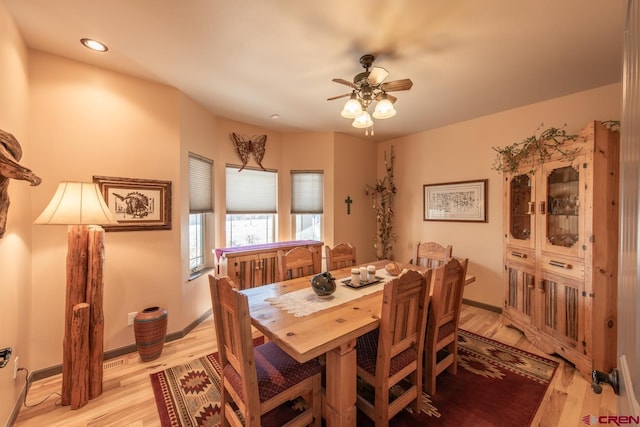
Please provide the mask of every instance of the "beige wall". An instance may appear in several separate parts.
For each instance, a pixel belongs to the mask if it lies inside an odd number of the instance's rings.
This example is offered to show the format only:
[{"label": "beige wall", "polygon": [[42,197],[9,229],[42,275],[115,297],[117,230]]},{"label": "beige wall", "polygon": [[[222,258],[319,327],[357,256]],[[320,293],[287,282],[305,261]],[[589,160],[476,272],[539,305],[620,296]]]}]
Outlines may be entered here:
[{"label": "beige wall", "polygon": [[[132,328],[126,325],[127,313],[157,304],[169,310],[169,332],[181,330],[210,308],[206,276],[188,282],[187,183],[187,158],[190,151],[214,160],[215,208],[211,238],[215,247],[224,246],[225,164],[239,162],[228,134],[235,132],[247,135],[268,134],[264,165],[286,177],[291,169],[324,169],[326,189],[325,243],[348,241],[357,245],[359,261],[374,259],[375,216],[363,188],[384,174],[382,156],[393,144],[396,154],[396,228],[395,259],[409,260],[413,243],[424,239],[452,243],[454,254],[471,258],[469,270],[479,281],[465,290],[467,298],[497,306],[502,306],[501,251],[502,215],[501,176],[490,169],[494,156],[492,146],[506,145],[532,134],[539,124],[561,126],[565,121],[574,132],[593,119],[620,119],[621,85],[613,85],[378,144],[367,140],[328,133],[284,134],[213,116],[175,89],[35,51],[28,52],[5,8],[0,1],[0,128],[15,134],[25,151],[21,162],[44,179],[39,187],[30,187],[26,182],[13,181],[8,189],[12,201],[6,235],[0,242],[0,347],[12,346],[22,365],[33,371],[60,364],[65,281],[66,227],[32,225],[61,180],[91,181],[93,175],[171,180],[173,229],[169,231],[115,232],[106,233],[105,288],[105,349],[110,350],[134,343]],[[483,178],[489,178],[489,222],[483,225],[422,222],[422,184]],[[0,423],[8,419],[25,381],[12,379],[12,368],[0,370]],[[290,240],[289,180],[280,178],[279,239]],[[354,201],[347,216],[344,200],[349,195]]]},{"label": "beige wall", "polygon": [[[225,199],[226,177],[225,168],[227,164],[241,166],[241,161],[236,152],[231,137],[231,132],[248,137],[259,135],[267,135],[266,149],[262,164],[266,169],[273,169],[279,171],[278,192],[282,194],[282,177],[280,173],[282,168],[282,137],[280,133],[267,130],[258,127],[227,119],[217,118],[218,123],[217,140],[219,151],[219,160],[215,169],[215,176],[214,180],[216,189],[215,200],[216,236],[215,247],[225,247],[225,218],[226,206]],[[282,240],[289,240],[288,234],[284,234],[283,215],[278,216],[278,238]],[[258,168],[252,153],[247,163],[247,167]],[[281,211],[281,205],[278,210]]]},{"label": "beige wall", "polygon": [[324,172],[324,207],[325,211],[323,225],[323,241],[333,235],[334,221],[331,215],[333,208],[333,134],[329,132],[318,132],[316,133],[296,133],[282,134],[282,165],[279,191],[280,196],[279,216],[281,227],[279,235],[281,240],[295,240],[295,234],[292,228],[291,205],[291,185],[290,178],[291,170],[312,170]]},{"label": "beige wall", "polygon": [[[33,50],[30,54],[30,134],[33,152],[33,164],[43,178],[43,183],[33,192],[31,218],[35,218],[48,203],[58,183],[65,180],[90,181],[94,175],[165,180],[172,181],[172,209],[173,225],[171,230],[107,232],[105,239],[105,278],[104,301],[105,323],[105,349],[110,350],[133,343],[133,329],[127,325],[127,313],[158,305],[169,310],[169,331],[181,328],[187,320],[182,313],[182,284],[184,277],[180,261],[180,209],[183,196],[180,186],[180,94],[177,90],[158,84],[144,81]],[[33,235],[33,295],[31,301],[31,318],[30,341],[34,347],[28,364],[33,368],[52,366],[60,362],[65,288],[66,227],[35,225]]]},{"label": "beige wall", "polygon": [[[0,424],[3,425],[10,416],[24,383],[25,374],[21,372],[17,381],[13,379],[13,362],[17,356],[25,364],[30,349],[27,338],[30,327],[29,320],[29,301],[31,293],[30,253],[31,249],[31,229],[30,196],[34,189],[25,181],[11,180],[8,189],[10,204],[5,236],[0,240],[0,348],[12,347],[14,352],[11,360],[5,368],[0,370]],[[19,164],[34,170],[37,175],[39,171],[33,165],[28,133],[28,69],[27,50],[2,1],[0,3],[0,129],[13,134],[22,146],[23,154]]]},{"label": "beige wall", "polygon": [[[523,107],[386,142],[378,145],[378,172],[381,177],[383,173],[382,160],[383,152],[393,145],[396,156],[395,179],[398,190],[395,206],[397,220],[395,226],[398,237],[395,247],[396,259],[404,261],[411,259],[413,245],[419,241],[435,241],[453,245],[453,255],[470,258],[469,273],[477,276],[477,282],[465,289],[465,298],[502,308],[503,295],[502,278],[502,175],[490,169],[496,155],[492,147],[509,145],[533,134],[542,122],[545,128],[550,126],[561,127],[566,123],[568,132],[577,132],[593,120],[619,120],[621,116],[621,84],[615,84]],[[456,223],[423,221],[423,184],[470,180],[488,179],[488,223]]]},{"label": "beige wall", "polygon": [[[208,280],[206,274],[193,280],[188,280],[190,273],[188,261],[189,255],[188,215],[189,209],[188,156],[190,152],[214,161],[214,169],[219,166],[218,159],[218,144],[217,140],[218,124],[214,117],[202,107],[184,95],[181,95],[180,112],[180,139],[181,143],[180,158],[180,180],[173,185],[180,187],[180,192],[185,196],[180,199],[179,216],[174,218],[174,224],[182,230],[180,236],[181,282],[184,286],[179,286],[182,317],[183,323],[175,328],[183,328],[211,308]],[[215,237],[214,220],[213,215],[207,215],[207,222],[209,235],[204,238],[209,245],[213,245]],[[213,254],[207,252],[208,262],[213,266]]]},{"label": "beige wall", "polygon": [[[336,134],[335,139],[334,166],[334,209],[332,213],[334,220],[334,231],[333,240],[326,242],[333,245],[344,242],[352,243],[356,248],[357,262],[365,262],[376,259],[374,244],[376,232],[376,219],[371,200],[365,194],[366,185],[373,185],[376,181],[376,144],[366,139],[362,139]],[[351,213],[347,215],[347,207],[344,201],[348,196],[353,200],[351,207]]]}]

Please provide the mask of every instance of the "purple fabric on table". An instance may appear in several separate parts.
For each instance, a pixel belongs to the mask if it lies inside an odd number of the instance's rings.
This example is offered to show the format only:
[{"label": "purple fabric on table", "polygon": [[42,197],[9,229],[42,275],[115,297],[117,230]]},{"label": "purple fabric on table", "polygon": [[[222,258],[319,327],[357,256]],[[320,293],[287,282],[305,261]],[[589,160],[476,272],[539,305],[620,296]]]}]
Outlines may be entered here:
[{"label": "purple fabric on table", "polygon": [[297,241],[292,241],[278,242],[265,244],[242,246],[235,247],[221,248],[215,249],[216,260],[219,261],[222,255],[228,253],[238,252],[254,250],[271,249],[277,249],[284,246],[290,246],[295,245],[302,246],[315,244],[322,243],[321,241],[309,240],[301,240]]}]

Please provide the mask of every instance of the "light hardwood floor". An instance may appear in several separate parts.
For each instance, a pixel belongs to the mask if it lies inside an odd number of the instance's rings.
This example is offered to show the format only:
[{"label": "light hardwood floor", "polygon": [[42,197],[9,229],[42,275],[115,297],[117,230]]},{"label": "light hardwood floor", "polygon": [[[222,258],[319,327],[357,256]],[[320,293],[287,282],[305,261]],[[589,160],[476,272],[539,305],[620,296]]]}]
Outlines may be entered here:
[{"label": "light hardwood floor", "polygon": [[[106,361],[107,366],[123,364],[105,369],[103,394],[78,410],[57,406],[58,396],[54,395],[39,405],[29,408],[22,407],[15,425],[19,427],[28,426],[92,426],[147,427],[160,425],[149,378],[149,374],[215,351],[216,347],[213,321],[209,317],[184,338],[166,344],[160,358],[150,362],[141,362],[136,352],[119,358]],[[586,379],[569,364],[556,357],[560,365],[533,422],[533,426],[585,426],[581,419],[584,415],[616,415],[616,397],[608,385],[604,385],[602,394],[598,395],[591,391],[590,379]],[[499,314],[465,304],[461,316],[461,328],[477,333],[533,353],[544,355],[529,343],[518,330],[502,326]],[[33,383],[27,396],[27,404],[32,405],[60,390],[61,375],[57,375]],[[508,405],[508,396],[505,396],[505,405]]]}]

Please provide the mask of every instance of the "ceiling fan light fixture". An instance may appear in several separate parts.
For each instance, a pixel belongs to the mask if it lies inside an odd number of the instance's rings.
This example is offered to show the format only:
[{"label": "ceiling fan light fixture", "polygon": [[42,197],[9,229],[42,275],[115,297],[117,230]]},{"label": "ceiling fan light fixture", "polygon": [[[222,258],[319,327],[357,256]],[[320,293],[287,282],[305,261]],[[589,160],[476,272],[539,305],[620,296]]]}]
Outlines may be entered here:
[{"label": "ceiling fan light fixture", "polygon": [[368,128],[372,126],[373,124],[371,117],[367,111],[364,111],[359,117],[355,118],[352,124],[353,127],[362,129],[363,128]]},{"label": "ceiling fan light fixture", "polygon": [[[393,117],[397,114],[393,104],[398,99],[387,92],[403,91],[411,89],[413,82],[408,78],[384,82],[389,73],[386,69],[379,67],[372,67],[375,56],[371,54],[366,54],[360,57],[360,63],[365,70],[354,77],[352,81],[340,78],[335,78],[331,81],[350,87],[353,92],[327,98],[329,101],[349,96],[350,98],[345,104],[341,112],[342,117],[353,119],[352,126],[361,129],[365,129],[365,135],[374,135],[372,116],[377,119],[385,119]],[[371,116],[368,112],[368,108],[374,104],[376,105]]]},{"label": "ceiling fan light fixture", "polygon": [[379,101],[376,105],[375,110],[372,116],[377,119],[385,119],[390,118],[396,115],[396,111],[394,108],[392,103],[385,97]]},{"label": "ceiling fan light fixture", "polygon": [[363,113],[362,104],[356,99],[356,95],[352,94],[350,99],[346,102],[341,113],[341,116],[346,118],[353,119],[360,117]]}]

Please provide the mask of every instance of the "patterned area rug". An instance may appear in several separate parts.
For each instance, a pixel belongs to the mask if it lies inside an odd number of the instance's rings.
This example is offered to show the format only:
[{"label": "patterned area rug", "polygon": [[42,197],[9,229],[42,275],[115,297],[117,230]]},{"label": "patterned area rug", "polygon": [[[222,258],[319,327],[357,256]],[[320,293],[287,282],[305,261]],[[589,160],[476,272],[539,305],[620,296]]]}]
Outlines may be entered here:
[{"label": "patterned area rug", "polygon": [[[485,427],[504,426],[529,426],[543,398],[558,365],[555,361],[529,353],[461,329],[459,334],[458,361],[458,372],[455,376],[444,372],[437,377],[436,394],[432,397],[423,392],[422,410],[420,414],[414,414],[404,411],[399,414],[389,423],[393,426],[412,426],[421,425],[454,427],[463,426]],[[358,427],[367,427],[375,425],[366,416],[358,417]]]},{"label": "patterned area rug", "polygon": [[209,355],[194,360],[188,363],[171,368],[151,375],[151,381],[162,426],[214,426],[219,423],[220,419],[219,415],[220,389],[219,366],[215,367],[217,359],[208,357],[214,355]]},{"label": "patterned area rug", "polygon": [[[390,426],[436,425],[441,426],[525,426],[530,425],[558,365],[555,361],[529,353],[461,329],[459,336],[459,366],[457,375],[441,374],[437,381],[437,394],[433,397],[423,393],[422,411],[418,414],[403,411],[391,421]],[[151,375],[151,380],[161,421],[163,427],[216,426],[220,424],[219,412],[220,386],[217,352],[187,363]],[[295,404],[272,414],[263,420],[263,424],[279,426],[297,409]],[[357,422],[359,427],[366,427],[375,425],[365,416],[359,413]]]}]

